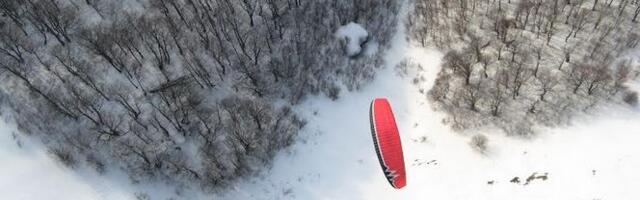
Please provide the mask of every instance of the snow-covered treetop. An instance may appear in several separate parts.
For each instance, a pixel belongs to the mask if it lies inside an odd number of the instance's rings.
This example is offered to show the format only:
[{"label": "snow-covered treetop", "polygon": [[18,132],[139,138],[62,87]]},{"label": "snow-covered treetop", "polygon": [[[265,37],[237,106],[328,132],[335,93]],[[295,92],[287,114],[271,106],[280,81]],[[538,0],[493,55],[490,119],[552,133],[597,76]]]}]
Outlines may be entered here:
[{"label": "snow-covered treetop", "polygon": [[366,29],[365,29],[359,24],[351,22],[341,27],[336,31],[336,37],[347,42],[346,50],[348,56],[356,56],[360,54],[362,50],[362,44],[366,42],[369,35]]}]

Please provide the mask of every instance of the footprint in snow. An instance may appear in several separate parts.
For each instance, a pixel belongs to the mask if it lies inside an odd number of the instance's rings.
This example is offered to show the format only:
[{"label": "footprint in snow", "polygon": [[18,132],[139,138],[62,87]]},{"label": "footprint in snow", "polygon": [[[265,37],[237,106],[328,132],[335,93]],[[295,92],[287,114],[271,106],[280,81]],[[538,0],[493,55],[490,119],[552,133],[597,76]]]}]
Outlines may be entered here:
[{"label": "footprint in snow", "polygon": [[413,164],[411,165],[414,166],[431,165],[438,165],[437,160],[433,160],[429,161],[419,159],[415,159]]},{"label": "footprint in snow", "polygon": [[[523,185],[528,185],[532,182],[536,180],[540,180],[545,181],[548,179],[548,173],[544,173],[540,175],[539,176],[538,172],[534,172],[525,180]],[[510,180],[510,182],[515,184],[519,184],[522,182],[518,176],[516,176]]]}]

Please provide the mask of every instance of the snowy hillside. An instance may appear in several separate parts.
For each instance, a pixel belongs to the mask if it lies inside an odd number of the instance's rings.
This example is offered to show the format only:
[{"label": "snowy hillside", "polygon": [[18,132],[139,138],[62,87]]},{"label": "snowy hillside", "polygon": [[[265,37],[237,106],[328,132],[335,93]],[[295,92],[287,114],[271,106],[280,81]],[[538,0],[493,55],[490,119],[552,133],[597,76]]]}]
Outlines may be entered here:
[{"label": "snowy hillside", "polygon": [[[448,200],[485,199],[489,200],[534,199],[581,199],[640,199],[640,192],[636,189],[640,182],[640,148],[637,144],[640,137],[640,107],[632,111],[613,107],[594,115],[577,119],[571,127],[547,129],[531,140],[505,136],[502,132],[489,129],[455,133],[442,123],[444,113],[433,112],[424,92],[430,88],[438,73],[442,54],[436,51],[415,47],[407,42],[404,29],[400,28],[393,39],[391,48],[386,52],[384,68],[377,73],[375,80],[358,91],[345,93],[335,102],[325,97],[309,98],[295,108],[308,122],[292,146],[277,155],[271,168],[256,177],[245,180],[225,192],[217,194],[183,193],[175,199],[377,199],[435,199]],[[0,199],[135,199],[132,193],[143,191],[153,199],[165,199],[165,189],[159,186],[134,185],[117,173],[98,176],[91,172],[67,169],[53,160],[39,144],[22,137],[17,143],[13,136],[16,128],[0,119]],[[369,126],[368,110],[371,99],[384,95],[390,100],[396,116],[404,147],[408,184],[403,190],[394,190],[384,178],[374,151]],[[420,65],[423,70],[417,72],[426,79],[416,86],[409,77],[401,76],[396,66],[407,59]],[[488,151],[484,154],[477,153],[469,145],[469,136],[480,133],[488,137]],[[640,92],[640,82],[631,87]],[[534,172],[538,178],[526,181]],[[516,176],[521,183],[511,183]]]},{"label": "snowy hillside", "polygon": [[21,137],[14,126],[0,119],[0,164],[0,189],[0,199],[22,199],[26,200],[31,199],[121,199],[129,194],[124,193],[119,184],[111,182],[105,182],[101,179],[89,179],[78,174],[53,160],[49,154],[43,150],[42,146],[34,143],[27,139]]},{"label": "snowy hillside", "polygon": [[[480,130],[469,134],[483,133],[489,137],[489,149],[485,156],[472,150],[468,144],[469,137],[454,133],[442,123],[443,114],[433,112],[420,89],[431,88],[429,84],[417,87],[408,79],[398,76],[394,67],[406,58],[421,65],[424,69],[425,83],[432,83],[439,69],[440,53],[410,46],[404,39],[404,33],[400,32],[394,39],[394,45],[386,57],[386,66],[374,82],[359,92],[349,93],[336,102],[326,99],[317,99],[307,102],[299,108],[310,122],[298,142],[289,152],[279,155],[273,168],[260,177],[236,187],[234,191],[226,195],[227,199],[551,199],[627,199],[640,197],[640,193],[631,186],[640,184],[640,174],[635,169],[640,168],[639,148],[636,143],[640,133],[640,112],[626,113],[613,108],[600,116],[583,119],[572,127],[551,129],[532,140],[517,139],[492,130]],[[367,114],[370,100],[379,96],[387,96],[392,103],[402,137],[407,167],[408,186],[401,190],[392,189],[381,173],[370,136]],[[526,179],[536,172],[540,175],[547,173],[548,180],[535,179],[525,186]],[[509,182],[515,177],[519,177],[520,184]]]},{"label": "snowy hillside", "polygon": [[[497,133],[486,133],[489,137],[489,154],[483,156],[473,151],[467,144],[468,138],[451,132],[441,124],[439,114],[431,112],[422,95],[409,81],[398,77],[388,66],[375,82],[360,92],[351,93],[335,102],[325,99],[318,99],[306,102],[301,108],[308,115],[310,123],[298,142],[289,151],[278,156],[272,169],[260,177],[237,186],[235,190],[225,195],[226,199],[472,199],[631,199],[640,197],[640,193],[632,186],[640,184],[640,174],[637,170],[640,166],[637,143],[640,132],[640,113],[610,114],[578,123],[574,127],[550,130],[532,141],[504,137]],[[123,182],[106,182],[102,179],[86,179],[55,163],[34,143],[23,144],[24,148],[18,148],[11,135],[14,129],[2,122],[0,153],[0,175],[1,199],[123,199],[130,190],[122,186]],[[408,186],[402,190],[395,190],[390,187],[380,171],[371,142],[366,115],[370,99],[377,96],[386,96],[392,101],[402,134],[408,173]],[[408,52],[401,56],[431,55],[422,59],[427,72],[436,71],[438,54],[433,52],[427,54],[422,50],[395,46],[394,52]],[[517,175],[523,182],[532,172],[549,173],[547,181],[536,180],[527,185],[515,184],[508,182]],[[391,63],[398,62],[400,55],[390,55]],[[487,181],[495,181],[494,185],[488,185]]]}]

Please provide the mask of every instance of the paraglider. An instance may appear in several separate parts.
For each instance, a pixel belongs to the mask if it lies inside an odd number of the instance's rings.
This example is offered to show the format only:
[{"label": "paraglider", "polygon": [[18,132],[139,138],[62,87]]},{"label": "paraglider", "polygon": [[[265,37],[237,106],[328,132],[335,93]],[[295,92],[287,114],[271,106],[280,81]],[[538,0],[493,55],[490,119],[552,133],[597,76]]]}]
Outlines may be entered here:
[{"label": "paraglider", "polygon": [[371,102],[370,112],[371,132],[373,137],[374,147],[384,174],[387,179],[392,186],[397,189],[403,188],[406,184],[406,174],[402,148],[399,133],[391,107],[386,98],[376,98]]}]

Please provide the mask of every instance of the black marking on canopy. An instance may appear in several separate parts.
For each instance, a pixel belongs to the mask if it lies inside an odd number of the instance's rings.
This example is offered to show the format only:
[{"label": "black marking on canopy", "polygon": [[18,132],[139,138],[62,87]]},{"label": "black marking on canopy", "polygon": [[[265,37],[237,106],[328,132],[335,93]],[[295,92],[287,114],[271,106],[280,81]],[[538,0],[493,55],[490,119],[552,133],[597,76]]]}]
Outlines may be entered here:
[{"label": "black marking on canopy", "polygon": [[376,131],[374,118],[373,107],[375,100],[373,100],[370,106],[370,126],[374,145],[376,154],[378,158],[380,164],[387,180],[394,188],[395,186],[393,182],[394,180],[397,176],[394,171],[389,169],[389,168],[384,162],[379,145],[377,141],[377,133]]}]

